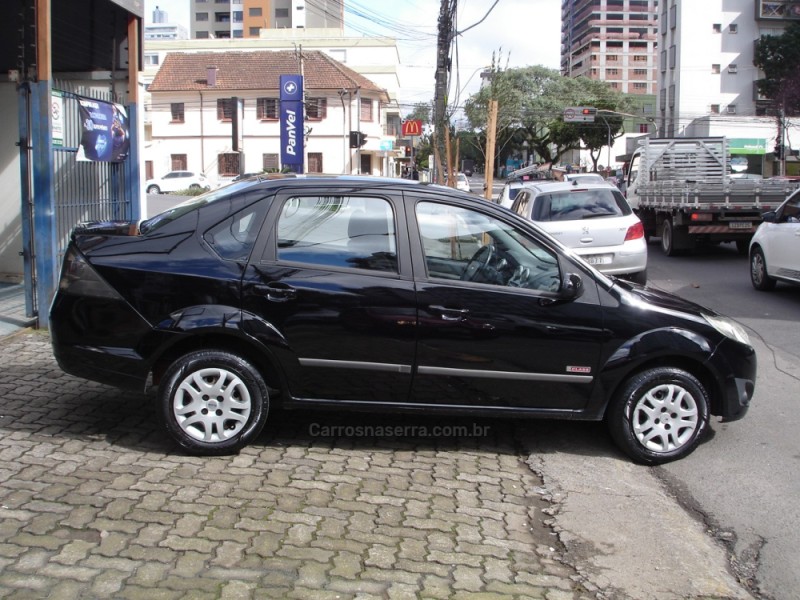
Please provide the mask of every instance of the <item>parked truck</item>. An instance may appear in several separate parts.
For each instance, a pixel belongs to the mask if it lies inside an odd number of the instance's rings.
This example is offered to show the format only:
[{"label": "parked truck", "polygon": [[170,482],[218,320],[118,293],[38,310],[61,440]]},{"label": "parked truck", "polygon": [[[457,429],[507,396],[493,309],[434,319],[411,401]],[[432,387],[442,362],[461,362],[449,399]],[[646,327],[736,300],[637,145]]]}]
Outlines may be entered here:
[{"label": "parked truck", "polygon": [[761,222],[763,212],[775,209],[799,184],[789,181],[732,176],[727,139],[723,137],[701,138],[656,138],[642,137],[632,154],[625,179],[627,199],[643,223],[646,237],[660,237],[662,250],[668,256],[690,249],[701,243],[735,242],[739,252],[746,255],[750,239]]}]

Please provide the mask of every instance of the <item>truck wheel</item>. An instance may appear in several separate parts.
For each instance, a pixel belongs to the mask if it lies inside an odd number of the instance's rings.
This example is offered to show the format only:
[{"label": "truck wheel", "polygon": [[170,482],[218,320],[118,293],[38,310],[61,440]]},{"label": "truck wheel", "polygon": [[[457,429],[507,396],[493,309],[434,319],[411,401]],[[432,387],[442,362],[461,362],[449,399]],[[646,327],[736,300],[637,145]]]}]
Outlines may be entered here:
[{"label": "truck wheel", "polygon": [[662,226],[661,245],[663,253],[667,256],[673,256],[677,253],[674,244],[674,229],[670,218],[666,218],[663,222]]}]

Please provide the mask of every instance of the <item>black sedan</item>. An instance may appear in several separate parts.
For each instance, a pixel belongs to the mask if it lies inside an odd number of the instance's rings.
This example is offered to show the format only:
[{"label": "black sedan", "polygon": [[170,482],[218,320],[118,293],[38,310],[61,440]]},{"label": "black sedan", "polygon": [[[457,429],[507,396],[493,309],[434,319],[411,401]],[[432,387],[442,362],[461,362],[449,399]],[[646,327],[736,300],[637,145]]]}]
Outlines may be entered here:
[{"label": "black sedan", "polygon": [[363,177],[298,178],[242,181],[192,199],[142,223],[90,223],[76,227],[64,259],[59,288],[51,306],[50,322],[53,350],[62,370],[80,377],[140,391],[157,386],[158,415],[169,435],[186,451],[200,455],[233,452],[254,440],[264,427],[270,406],[451,413],[596,420],[605,419],[616,443],[636,461],[655,465],[692,453],[714,414],[728,421],[744,417],[754,390],[757,357],[738,323],[669,294],[602,275],[531,222],[472,195],[414,181]]}]

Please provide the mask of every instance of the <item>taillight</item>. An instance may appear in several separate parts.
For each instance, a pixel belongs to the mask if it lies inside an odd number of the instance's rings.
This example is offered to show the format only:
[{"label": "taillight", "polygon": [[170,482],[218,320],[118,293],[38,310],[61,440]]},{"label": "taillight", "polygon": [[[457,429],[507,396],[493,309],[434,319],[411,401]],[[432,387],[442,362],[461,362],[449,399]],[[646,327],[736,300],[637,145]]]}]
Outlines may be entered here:
[{"label": "taillight", "polygon": [[120,299],[121,297],[92,267],[76,248],[70,246],[65,255],[59,285],[59,291],[73,295],[102,298]]},{"label": "taillight", "polygon": [[636,240],[644,237],[644,230],[643,226],[641,222],[637,222],[637,223],[629,227],[626,233],[625,241]]}]

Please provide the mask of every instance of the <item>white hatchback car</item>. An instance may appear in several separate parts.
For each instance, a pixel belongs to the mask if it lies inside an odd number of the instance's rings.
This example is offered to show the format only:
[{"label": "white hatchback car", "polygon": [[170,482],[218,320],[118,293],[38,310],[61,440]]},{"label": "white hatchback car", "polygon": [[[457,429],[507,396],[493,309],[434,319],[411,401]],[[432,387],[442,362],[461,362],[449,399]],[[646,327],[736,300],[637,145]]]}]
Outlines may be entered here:
[{"label": "white hatchback car", "polygon": [[469,181],[467,177],[464,173],[458,173],[456,176],[456,185],[457,189],[462,191],[471,192],[471,187]]},{"label": "white hatchback car", "polygon": [[209,190],[213,187],[211,181],[201,173],[180,170],[178,171],[172,171],[160,178],[151,179],[146,181],[145,185],[145,189],[148,194],[168,193],[178,191],[190,189],[200,189]]},{"label": "white hatchback car", "polygon": [[588,263],[607,275],[624,276],[634,282],[644,285],[647,279],[647,247],[642,224],[618,189],[611,184],[596,182],[588,183],[576,182],[554,182],[530,183],[518,191],[511,210],[524,217],[532,220],[566,246],[571,248]]},{"label": "white hatchback car", "polygon": [[773,289],[778,281],[800,284],[800,190],[793,193],[776,211],[763,214],[763,222],[759,227],[751,240],[749,249],[751,282],[756,289],[764,291]]}]

